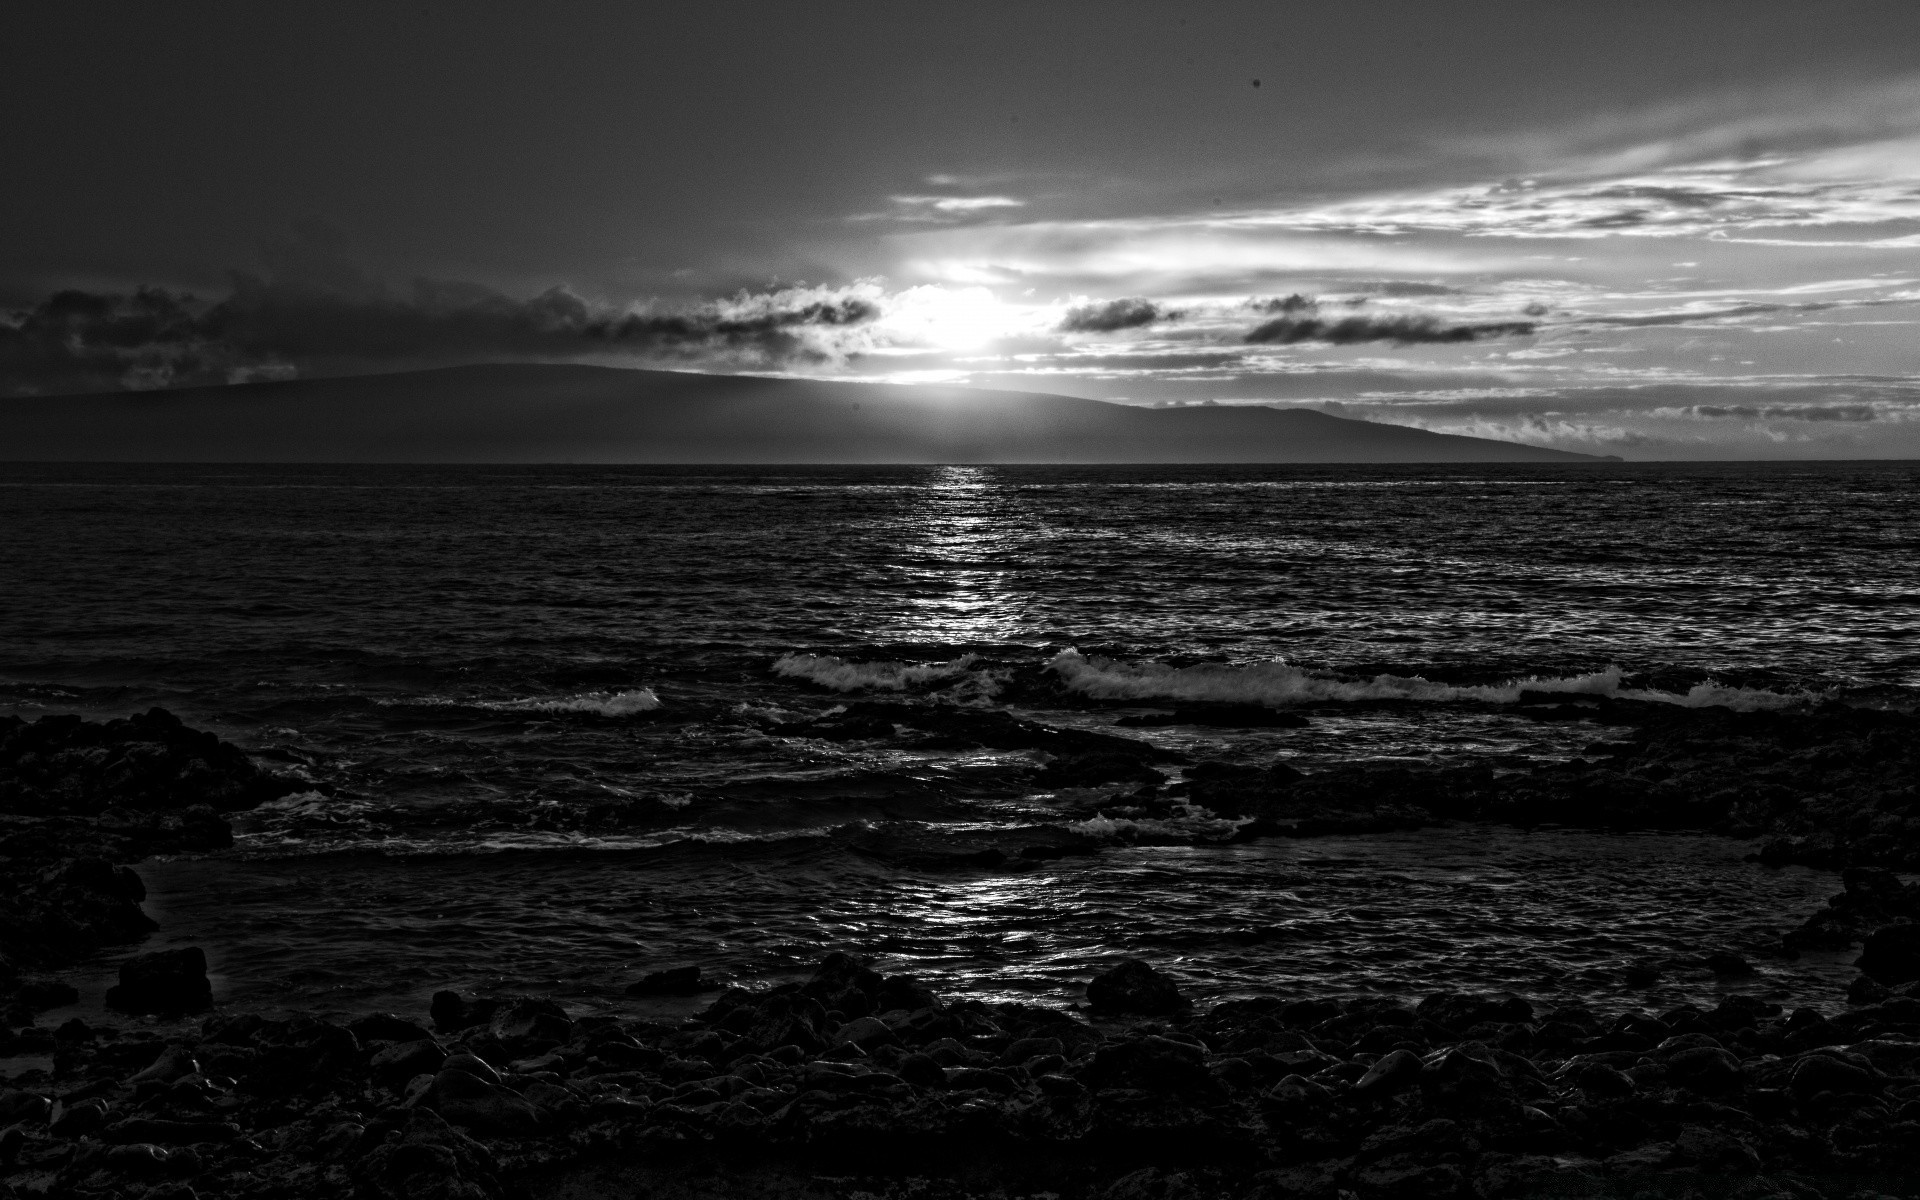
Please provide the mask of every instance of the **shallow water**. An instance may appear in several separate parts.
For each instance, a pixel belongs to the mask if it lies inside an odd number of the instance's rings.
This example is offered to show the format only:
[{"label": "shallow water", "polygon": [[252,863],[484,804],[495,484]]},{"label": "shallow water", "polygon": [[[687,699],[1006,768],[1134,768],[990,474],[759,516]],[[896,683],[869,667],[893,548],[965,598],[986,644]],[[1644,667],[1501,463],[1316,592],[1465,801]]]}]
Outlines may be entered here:
[{"label": "shallow water", "polygon": [[[312,786],[241,820],[234,852],[145,868],[168,939],[205,943],[233,999],[361,1005],[412,1002],[438,986],[543,983],[592,1003],[643,967],[694,960],[741,979],[781,973],[827,948],[864,948],[967,991],[1063,996],[1099,962],[1126,951],[1171,962],[1203,996],[1292,987],[1504,986],[1566,999],[1613,997],[1622,960],[1754,944],[1837,890],[1833,878],[1741,864],[1742,847],[1696,839],[1456,831],[1356,840],[1219,846],[1227,828],[1199,813],[1151,831],[1176,846],[1128,847],[1017,873],[924,875],[861,852],[875,824],[932,840],[980,829],[1063,822],[1099,832],[1102,794],[1042,792],[1023,780],[1034,751],[924,751],[904,738],[838,743],[771,733],[772,725],[873,696],[1000,707],[1049,723],[1137,736],[1199,759],[1438,762],[1472,756],[1510,765],[1574,755],[1609,732],[1587,721],[1541,722],[1513,703],[1526,687],[1762,708],[1833,696],[1908,707],[1920,682],[1920,467],[1887,463],[1446,467],[910,468],[0,467],[0,711],[111,716],[162,703]],[[1298,730],[1116,729],[1116,719],[1185,698],[1251,700],[1307,714]],[[1832,964],[1768,965],[1759,985],[1794,997],[1835,996]],[[1704,995],[1711,982],[1679,975],[1647,1002]]]},{"label": "shallow water", "polygon": [[[1766,947],[1835,889],[1831,874],[1803,868],[1764,868],[1741,861],[1748,846],[1718,838],[1476,828],[1238,845],[1138,847],[1018,872],[910,872],[862,860],[821,837],[709,849],[705,855],[587,851],[398,858],[366,854],[156,863],[146,870],[162,944],[203,944],[222,994],[233,1004],[422,1012],[435,989],[544,989],[588,1009],[675,1008],[703,1002],[624,1001],[620,990],[644,971],[696,962],[715,980],[747,982],[795,976],[832,949],[854,949],[952,992],[988,998],[1074,1003],[1091,971],[1124,955],[1146,956],[1174,974],[1196,999],[1261,994],[1425,993],[1444,988],[1512,990],[1552,1004],[1606,1000],[1661,1009],[1740,990],[1790,1004],[1833,1005],[1853,974],[1850,953],[1758,960],[1756,977],[1719,981],[1692,960],[1707,950]],[[1672,963],[1656,987],[1626,990],[1618,968],[1627,961]],[[101,956],[91,990],[104,989],[122,952]]]}]

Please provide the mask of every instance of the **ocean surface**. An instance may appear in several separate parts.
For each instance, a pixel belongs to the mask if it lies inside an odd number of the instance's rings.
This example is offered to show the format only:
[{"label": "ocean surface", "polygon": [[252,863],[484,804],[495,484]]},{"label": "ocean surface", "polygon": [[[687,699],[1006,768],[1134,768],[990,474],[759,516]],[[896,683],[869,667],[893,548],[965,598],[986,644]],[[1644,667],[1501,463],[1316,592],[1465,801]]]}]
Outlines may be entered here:
[{"label": "ocean surface", "polygon": [[[436,988],[546,990],[588,1008],[702,1003],[621,998],[641,972],[695,962],[720,981],[781,979],[834,948],[869,953],[957,994],[1067,1002],[1092,972],[1123,956],[1152,958],[1199,997],[1497,987],[1556,1004],[1620,1001],[1624,962],[1763,947],[1839,888],[1832,874],[1743,862],[1751,846],[1718,838],[1467,827],[1377,836],[1230,843],[1234,825],[1199,810],[1152,821],[1108,816],[1117,788],[1038,790],[1035,751],[937,750],[907,737],[829,742],[777,729],[863,698],[1000,708],[1052,725],[1132,735],[1198,757],[1258,763],[1490,759],[1503,767],[1574,756],[1606,733],[1585,721],[1538,722],[1514,704],[1523,688],[1624,695],[1683,705],[1788,706],[1828,698],[1910,707],[1920,689],[1920,464],[792,468],[0,466],[0,712],[113,716],[162,704],[307,785],[238,821],[234,850],[144,865],[161,944],[202,944],[229,1004],[417,1010]],[[1759,978],[1731,985],[1682,968],[1635,999],[1655,1007],[1735,988],[1832,1006],[1851,971],[1841,955],[1763,962]],[[1067,828],[1108,844],[1104,854],[994,867],[932,863],[941,844],[1034,825]],[[1116,728],[1117,720],[1207,698],[1262,703],[1306,715],[1302,729]],[[102,987],[123,949],[94,964]]]}]

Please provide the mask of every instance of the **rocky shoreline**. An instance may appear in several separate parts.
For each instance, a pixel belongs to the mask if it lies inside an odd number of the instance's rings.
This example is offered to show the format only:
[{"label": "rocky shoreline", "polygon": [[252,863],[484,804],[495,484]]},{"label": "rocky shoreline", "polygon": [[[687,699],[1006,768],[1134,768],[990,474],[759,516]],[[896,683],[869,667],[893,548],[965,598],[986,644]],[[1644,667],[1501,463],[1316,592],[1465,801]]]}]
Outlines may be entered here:
[{"label": "rocky shoreline", "polygon": [[[1892,874],[1920,863],[1920,718],[1832,704],[1796,713],[1742,713],[1550,695],[1522,705],[1540,720],[1590,719],[1619,731],[1570,764],[1545,767],[1384,768],[1190,763],[1174,785],[1153,767],[1177,757],[1138,741],[944,705],[862,703],[779,732],[844,740],[907,735],[938,744],[1040,749],[1036,786],[1112,785],[1101,811],[1145,816],[1198,809],[1238,821],[1235,839],[1361,832],[1466,820],[1624,829],[1689,829],[1766,839],[1759,860],[1844,868],[1844,890],[1783,942],[1782,952],[1863,944],[1862,975],[1830,1011],[1783,1010],[1748,996],[1656,1013],[1537,1007],[1520,997],[1442,994],[1419,1001],[1273,996],[1194,1009],[1146,963],[1094,980],[1075,1011],[941,999],[916,982],[835,954],[804,983],[727,991],[683,1024],[572,1014],[545,997],[438,997],[429,1015],[202,1014],[212,1003],[197,950],[135,956],[108,1002],[132,1017],[125,1027],[34,1021],[75,994],[57,973],[101,945],[136,941],[153,929],[132,864],[148,856],[231,845],[226,816],[305,786],[261,771],[241,751],[158,710],[101,725],[69,717],[0,721],[0,1052],[47,1058],[0,1091],[0,1195],[461,1197],[603,1195],[1030,1195],[1160,1200],[1208,1197],[1845,1196],[1920,1193],[1920,889]],[[1004,869],[1099,846],[1034,830],[950,865]],[[1134,724],[1233,725],[1259,716],[1194,708]],[[697,972],[639,980],[638,995],[698,990]]]},{"label": "rocky shoreline", "polygon": [[8,1196],[488,1198],[596,1195],[1016,1196],[1165,1200],[1211,1197],[1858,1197],[1920,1190],[1920,999],[1903,996],[1829,1016],[1741,997],[1657,1014],[1540,1008],[1512,995],[1435,994],[1418,1001],[1260,997],[1195,1010],[1151,966],[1133,961],[1091,981],[1083,1011],[946,999],[836,953],[803,982],[727,991],[682,1024],[571,1015],[547,998],[437,996],[431,1014],[347,1018],[239,1013],[147,1028],[112,1029],[71,1021],[54,1032],[54,1068],[0,1093],[0,1163]]}]

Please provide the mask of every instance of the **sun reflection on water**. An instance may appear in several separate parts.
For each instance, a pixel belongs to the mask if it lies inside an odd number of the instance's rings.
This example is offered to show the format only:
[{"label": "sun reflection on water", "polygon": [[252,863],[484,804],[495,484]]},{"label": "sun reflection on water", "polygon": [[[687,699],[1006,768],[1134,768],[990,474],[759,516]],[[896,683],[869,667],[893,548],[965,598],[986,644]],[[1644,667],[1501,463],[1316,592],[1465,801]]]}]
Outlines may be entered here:
[{"label": "sun reflection on water", "polygon": [[936,467],[920,506],[919,521],[924,534],[906,565],[911,583],[905,633],[910,640],[941,643],[1003,642],[1014,640],[1024,625],[1025,605],[1013,581],[1021,565],[1018,557],[1017,518],[989,468],[969,466]]}]

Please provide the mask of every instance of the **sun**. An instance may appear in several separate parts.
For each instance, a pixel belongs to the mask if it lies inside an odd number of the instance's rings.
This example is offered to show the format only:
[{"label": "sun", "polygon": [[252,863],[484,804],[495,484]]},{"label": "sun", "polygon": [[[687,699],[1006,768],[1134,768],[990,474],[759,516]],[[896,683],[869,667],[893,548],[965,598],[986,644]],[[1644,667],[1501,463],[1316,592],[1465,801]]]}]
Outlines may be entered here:
[{"label": "sun", "polygon": [[899,344],[953,351],[973,350],[1021,331],[1028,318],[1024,309],[1004,302],[985,286],[951,287],[930,284],[908,288],[895,296],[879,329]]}]

